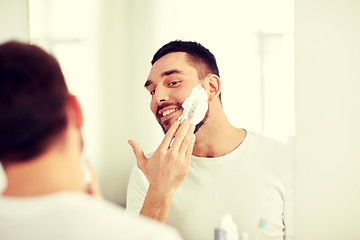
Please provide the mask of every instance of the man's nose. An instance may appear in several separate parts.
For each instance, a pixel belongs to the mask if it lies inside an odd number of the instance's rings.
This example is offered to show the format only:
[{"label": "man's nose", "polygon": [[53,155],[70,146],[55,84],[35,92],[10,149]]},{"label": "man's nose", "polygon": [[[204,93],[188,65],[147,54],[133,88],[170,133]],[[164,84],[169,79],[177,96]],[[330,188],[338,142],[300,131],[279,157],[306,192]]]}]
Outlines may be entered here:
[{"label": "man's nose", "polygon": [[165,88],[158,87],[155,91],[154,95],[153,96],[153,100],[154,100],[156,104],[161,104],[159,103],[166,102],[168,99],[169,101],[169,95]]}]

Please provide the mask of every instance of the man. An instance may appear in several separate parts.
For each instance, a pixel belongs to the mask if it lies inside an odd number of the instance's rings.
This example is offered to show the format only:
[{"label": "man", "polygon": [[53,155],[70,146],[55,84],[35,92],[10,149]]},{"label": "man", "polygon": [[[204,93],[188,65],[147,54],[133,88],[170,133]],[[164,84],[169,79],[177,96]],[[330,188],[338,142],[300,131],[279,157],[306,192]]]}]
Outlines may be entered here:
[{"label": "man", "polygon": [[0,239],[5,240],[38,239],[36,240],[62,239],[148,239],[179,240],[180,236],[172,229],[154,221],[125,214],[124,210],[105,200],[97,199],[90,195],[100,195],[95,182],[85,187],[83,169],[85,163],[82,160],[82,143],[81,130],[83,122],[80,105],[75,97],[69,93],[58,63],[54,58],[38,47],[18,42],[8,42],[0,46],[0,158],[6,174],[8,183],[0,199]]},{"label": "man", "polygon": [[[176,227],[185,239],[192,240],[213,239],[215,229],[224,215],[230,214],[238,228],[239,234],[246,233],[253,236],[262,234],[265,239],[282,239],[291,237],[291,186],[290,155],[285,145],[252,132],[232,126],[226,118],[221,101],[221,83],[215,58],[209,50],[196,42],[174,41],[163,46],[154,56],[151,70],[145,85],[152,96],[150,108],[165,132],[169,131],[179,124],[177,120],[183,111],[182,104],[193,88],[200,83],[208,95],[208,113],[195,129],[196,140],[191,157],[185,164],[169,161],[159,155],[159,149],[149,158],[145,157],[138,143],[129,140],[137,159],[138,168],[134,167],[129,181],[127,201],[127,210],[140,213]],[[152,166],[159,166],[155,170]]]}]

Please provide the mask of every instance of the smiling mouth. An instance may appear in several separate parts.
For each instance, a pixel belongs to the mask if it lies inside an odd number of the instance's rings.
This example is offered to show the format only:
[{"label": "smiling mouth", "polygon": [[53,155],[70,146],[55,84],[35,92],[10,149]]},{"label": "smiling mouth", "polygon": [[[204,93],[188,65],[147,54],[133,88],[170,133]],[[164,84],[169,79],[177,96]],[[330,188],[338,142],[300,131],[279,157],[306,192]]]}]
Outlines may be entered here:
[{"label": "smiling mouth", "polygon": [[170,114],[174,112],[179,110],[179,108],[174,108],[176,109],[170,109],[165,111],[160,115],[163,117],[165,117]]},{"label": "smiling mouth", "polygon": [[169,120],[172,119],[181,108],[179,107],[174,107],[176,108],[164,109],[159,111],[157,115],[158,121],[164,124]]}]

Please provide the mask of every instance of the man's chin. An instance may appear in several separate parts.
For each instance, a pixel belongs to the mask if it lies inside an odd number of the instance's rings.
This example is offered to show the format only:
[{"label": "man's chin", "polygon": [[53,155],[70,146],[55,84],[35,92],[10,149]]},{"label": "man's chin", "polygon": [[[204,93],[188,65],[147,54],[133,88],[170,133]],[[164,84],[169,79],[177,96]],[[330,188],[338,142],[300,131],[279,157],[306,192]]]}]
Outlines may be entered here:
[{"label": "man's chin", "polygon": [[166,134],[169,129],[173,123],[174,122],[172,122],[169,120],[171,119],[167,120],[161,123],[159,120],[159,123],[162,128],[164,133]]}]

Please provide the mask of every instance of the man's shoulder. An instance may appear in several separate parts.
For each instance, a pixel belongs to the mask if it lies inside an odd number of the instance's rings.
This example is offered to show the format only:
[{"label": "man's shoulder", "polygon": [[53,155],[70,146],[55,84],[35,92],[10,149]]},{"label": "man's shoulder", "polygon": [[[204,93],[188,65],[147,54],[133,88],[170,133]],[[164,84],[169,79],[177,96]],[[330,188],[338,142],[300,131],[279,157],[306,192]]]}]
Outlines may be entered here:
[{"label": "man's shoulder", "polygon": [[[172,228],[141,216],[137,216],[133,214],[127,213],[123,207],[113,202],[106,200],[99,200],[85,194],[77,196],[72,196],[72,194],[66,194],[63,199],[68,203],[66,205],[68,209],[73,209],[72,214],[79,215],[79,218],[73,218],[78,224],[82,222],[90,228],[89,233],[93,231],[93,236],[97,235],[112,239],[116,239],[125,237],[128,239],[138,240],[139,239],[171,239],[178,240],[178,233]],[[138,232],[140,228],[142,232]],[[65,198],[70,198],[66,200]]]},{"label": "man's shoulder", "polygon": [[291,139],[286,143],[255,132],[249,132],[249,137],[247,147],[248,151],[252,153],[252,156],[257,156],[263,159],[271,159],[271,162],[278,161],[282,164],[291,160],[292,156],[292,152],[293,146]]},{"label": "man's shoulder", "polygon": [[289,145],[289,141],[283,141],[267,136],[263,134],[247,130],[247,138],[249,138],[249,142],[256,145],[274,147],[285,148]]},{"label": "man's shoulder", "polygon": [[[136,216],[125,212],[123,208],[113,203],[106,200],[97,200],[88,195],[79,193],[67,192],[61,192],[45,196],[26,198],[1,198],[0,202],[5,202],[12,208],[7,211],[3,210],[0,211],[4,221],[0,223],[0,231],[3,227],[9,235],[16,237],[10,239],[23,239],[21,238],[16,238],[18,229],[13,228],[15,225],[27,232],[26,226],[36,223],[48,230],[44,232],[30,231],[27,233],[30,239],[50,239],[52,235],[60,234],[61,239],[127,239],[135,240],[146,239],[159,239],[163,240],[168,239],[177,240],[181,239],[176,231],[172,228],[141,216]],[[15,216],[13,211],[14,207],[20,211]]]}]

